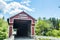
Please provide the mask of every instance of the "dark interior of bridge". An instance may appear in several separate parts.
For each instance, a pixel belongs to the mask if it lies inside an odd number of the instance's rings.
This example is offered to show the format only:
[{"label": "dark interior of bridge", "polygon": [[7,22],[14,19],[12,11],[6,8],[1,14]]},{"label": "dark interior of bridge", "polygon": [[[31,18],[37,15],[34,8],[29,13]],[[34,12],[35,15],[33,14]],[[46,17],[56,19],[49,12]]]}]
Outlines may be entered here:
[{"label": "dark interior of bridge", "polygon": [[14,36],[17,37],[28,37],[30,35],[31,31],[31,20],[25,20],[15,19],[13,24],[13,28],[18,30],[16,32],[18,33]]}]

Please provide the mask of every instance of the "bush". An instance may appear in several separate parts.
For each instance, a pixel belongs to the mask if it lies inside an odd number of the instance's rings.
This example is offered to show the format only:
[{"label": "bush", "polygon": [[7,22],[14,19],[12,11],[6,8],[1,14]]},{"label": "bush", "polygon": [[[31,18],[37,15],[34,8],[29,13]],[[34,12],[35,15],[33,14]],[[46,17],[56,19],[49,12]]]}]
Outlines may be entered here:
[{"label": "bush", "polygon": [[58,37],[60,35],[59,30],[54,29],[54,30],[49,31],[45,34],[48,36]]},{"label": "bush", "polygon": [[38,39],[41,40],[51,40],[47,38],[46,39],[42,38],[41,38]]},{"label": "bush", "polygon": [[7,22],[2,19],[0,19],[0,40],[2,40],[8,37],[8,26]]}]

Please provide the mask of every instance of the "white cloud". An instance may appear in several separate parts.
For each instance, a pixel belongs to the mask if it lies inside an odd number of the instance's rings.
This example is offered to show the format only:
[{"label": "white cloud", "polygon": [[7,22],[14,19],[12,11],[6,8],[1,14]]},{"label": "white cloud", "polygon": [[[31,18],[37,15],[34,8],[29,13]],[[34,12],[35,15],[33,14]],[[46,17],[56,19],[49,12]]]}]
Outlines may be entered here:
[{"label": "white cloud", "polygon": [[[19,11],[22,9],[26,10],[27,11],[31,11],[33,10],[25,6],[20,4],[20,3],[17,2],[13,2],[7,5],[5,10],[4,13],[8,12],[15,11],[15,9],[18,9]],[[10,12],[10,14],[11,14],[11,13]],[[19,9],[20,9],[20,10],[19,10]]]},{"label": "white cloud", "polygon": [[8,13],[11,14],[15,14],[24,10],[32,12],[30,11],[34,11],[32,9],[28,7],[23,5],[20,3],[16,2],[12,2],[8,4],[4,1],[8,1],[7,0],[3,1],[5,0],[0,0],[0,10],[3,10],[2,14],[4,11],[4,14]]},{"label": "white cloud", "polygon": [[7,4],[7,3],[2,0],[0,0],[0,10],[4,9]]},{"label": "white cloud", "polygon": [[30,4],[28,4],[32,1],[28,0],[22,0],[21,3],[22,4],[27,5],[25,6],[30,6]]},{"label": "white cloud", "polygon": [[7,2],[10,1],[14,1],[12,0],[3,0]]},{"label": "white cloud", "polygon": [[21,12],[24,10],[16,9],[12,11],[9,13],[13,15]]},{"label": "white cloud", "polygon": [[4,15],[0,14],[0,18],[3,18],[3,16]]}]

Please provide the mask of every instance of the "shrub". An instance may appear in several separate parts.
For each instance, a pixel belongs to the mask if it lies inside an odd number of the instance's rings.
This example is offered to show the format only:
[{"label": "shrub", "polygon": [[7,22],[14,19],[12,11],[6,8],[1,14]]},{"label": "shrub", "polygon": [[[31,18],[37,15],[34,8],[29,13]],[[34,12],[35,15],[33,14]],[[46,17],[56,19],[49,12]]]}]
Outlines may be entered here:
[{"label": "shrub", "polygon": [[0,40],[2,40],[8,37],[8,26],[7,22],[2,19],[0,19]]}]

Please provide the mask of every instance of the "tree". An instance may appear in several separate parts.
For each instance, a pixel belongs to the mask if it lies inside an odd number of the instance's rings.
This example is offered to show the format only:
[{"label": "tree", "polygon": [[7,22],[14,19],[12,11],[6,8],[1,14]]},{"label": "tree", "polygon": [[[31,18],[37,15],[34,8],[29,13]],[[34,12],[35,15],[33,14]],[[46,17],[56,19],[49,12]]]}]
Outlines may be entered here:
[{"label": "tree", "polygon": [[2,19],[0,19],[0,40],[2,40],[8,37],[8,26],[7,22]]},{"label": "tree", "polygon": [[39,25],[40,27],[40,22],[41,18],[39,17],[37,22],[35,26],[36,28],[35,33],[36,31],[36,35],[40,35],[40,30]]},{"label": "tree", "polygon": [[60,30],[59,29],[59,19],[53,18],[51,18],[51,21],[53,25],[54,29]]},{"label": "tree", "polygon": [[57,37],[59,36],[58,32],[59,34],[59,30],[54,29],[54,30],[49,31],[45,34],[48,36],[52,36]]},{"label": "tree", "polygon": [[60,37],[60,19],[53,18],[45,19],[47,18],[40,19],[42,18],[38,18],[36,25],[35,24],[36,30],[36,35],[49,36]]},{"label": "tree", "polygon": [[44,18],[43,16],[43,20],[46,20],[45,16]]},{"label": "tree", "polygon": [[57,18],[56,23],[56,29],[59,30],[59,20]]},{"label": "tree", "polygon": [[36,34],[39,35],[46,35],[46,33],[48,30],[52,30],[49,28],[52,28],[52,26],[51,22],[48,21],[43,19],[44,20],[38,19],[36,25]]}]

